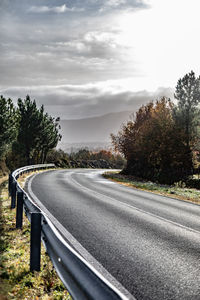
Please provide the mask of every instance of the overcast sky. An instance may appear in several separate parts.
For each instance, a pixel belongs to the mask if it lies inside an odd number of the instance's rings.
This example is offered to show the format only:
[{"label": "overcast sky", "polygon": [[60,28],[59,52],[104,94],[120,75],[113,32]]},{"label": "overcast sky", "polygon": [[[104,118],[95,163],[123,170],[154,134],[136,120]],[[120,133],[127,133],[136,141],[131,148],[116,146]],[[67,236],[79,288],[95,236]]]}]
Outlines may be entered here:
[{"label": "overcast sky", "polygon": [[163,95],[171,96],[178,79],[194,69],[196,75],[200,75],[200,43],[199,39],[200,25],[199,17],[200,9],[200,0],[194,0],[35,0],[0,0],[0,93],[7,97],[9,96],[16,100],[19,96],[23,98],[28,94],[40,104],[44,104],[46,109],[55,116],[60,116],[64,119],[79,118],[104,114],[113,111],[131,110],[149,100],[155,99]]}]

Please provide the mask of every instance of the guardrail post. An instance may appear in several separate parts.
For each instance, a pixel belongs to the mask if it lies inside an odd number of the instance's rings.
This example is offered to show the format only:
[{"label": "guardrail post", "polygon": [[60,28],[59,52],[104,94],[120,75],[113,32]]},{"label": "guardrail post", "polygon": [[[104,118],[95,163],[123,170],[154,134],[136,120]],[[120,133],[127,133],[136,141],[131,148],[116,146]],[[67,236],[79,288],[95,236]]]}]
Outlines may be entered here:
[{"label": "guardrail post", "polygon": [[16,204],[16,183],[14,180],[11,185],[11,209],[15,208]]},{"label": "guardrail post", "polygon": [[11,197],[11,187],[13,179],[12,174],[11,172],[9,175],[8,188],[9,194]]},{"label": "guardrail post", "polygon": [[30,271],[40,271],[40,266],[41,248],[41,213],[31,213],[31,232],[30,251]]},{"label": "guardrail post", "polygon": [[22,228],[23,218],[23,193],[24,192],[20,191],[18,192],[17,193],[17,202],[16,217],[16,228]]}]

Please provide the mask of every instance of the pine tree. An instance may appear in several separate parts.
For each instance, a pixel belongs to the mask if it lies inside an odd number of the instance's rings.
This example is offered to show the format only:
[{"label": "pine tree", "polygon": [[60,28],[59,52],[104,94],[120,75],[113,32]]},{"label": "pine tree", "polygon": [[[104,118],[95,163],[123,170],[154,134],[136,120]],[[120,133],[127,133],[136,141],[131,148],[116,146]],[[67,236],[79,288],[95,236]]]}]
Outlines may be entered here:
[{"label": "pine tree", "polygon": [[36,150],[35,148],[36,160],[37,162],[44,163],[46,159],[47,155],[49,151],[57,146],[58,141],[60,141],[62,137],[59,133],[60,126],[59,124],[60,118],[56,118],[56,119],[50,116],[47,113],[43,115],[42,124],[41,122],[40,138],[37,145]]},{"label": "pine tree", "polygon": [[16,114],[14,106],[11,99],[6,100],[2,95],[0,98],[0,158],[2,158],[3,154],[4,154],[8,147],[13,141],[15,139],[16,133]]},{"label": "pine tree", "polygon": [[20,156],[25,158],[24,164],[37,163],[43,163],[49,150],[54,148],[57,144],[61,137],[59,134],[59,119],[55,119],[44,112],[44,107],[37,108],[36,101],[32,101],[28,95],[25,100],[18,99],[18,104],[19,124],[17,140],[13,148]]},{"label": "pine tree", "polygon": [[174,109],[174,118],[178,127],[184,130],[186,137],[186,144],[188,149],[191,149],[193,146],[197,137],[197,129],[199,124],[200,116],[200,112],[198,106],[200,102],[200,77],[196,78],[195,74],[192,70],[190,73],[186,74],[183,78],[179,79],[176,88],[174,97],[178,101],[177,105]]}]

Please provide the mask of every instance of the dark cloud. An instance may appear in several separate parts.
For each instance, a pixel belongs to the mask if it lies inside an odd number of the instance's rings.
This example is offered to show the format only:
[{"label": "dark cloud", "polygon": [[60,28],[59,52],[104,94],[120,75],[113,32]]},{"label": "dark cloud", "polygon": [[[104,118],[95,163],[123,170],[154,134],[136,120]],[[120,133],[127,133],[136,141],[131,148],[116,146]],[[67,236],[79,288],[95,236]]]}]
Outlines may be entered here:
[{"label": "dark cloud", "polygon": [[[62,5],[60,1],[59,0],[60,5],[59,7],[57,2],[56,6],[49,5],[45,5],[31,6],[28,10],[29,12],[36,13],[66,13],[71,11],[72,12],[82,12],[86,10],[87,8],[87,13],[91,14],[92,13],[107,13],[114,10],[131,9],[135,9],[133,10],[147,8],[148,6],[144,1],[140,0],[95,0],[97,1],[91,0],[87,0],[83,1],[79,0],[74,0],[76,1],[67,1],[67,3],[62,2]],[[56,3],[53,0],[52,3]]]},{"label": "dark cloud", "polygon": [[0,11],[11,14],[19,14],[20,12],[21,16],[27,13],[40,14],[44,13],[44,14],[76,12],[78,13],[80,12],[84,13],[86,11],[88,15],[95,14],[99,14],[107,13],[114,10],[124,10],[131,9],[135,10],[149,8],[145,0],[47,0],[49,1],[43,0],[0,0]]},{"label": "dark cloud", "polygon": [[141,91],[136,92],[126,91],[118,91],[117,93],[113,87],[109,86],[105,89],[97,85],[80,85],[76,86],[72,85],[64,85],[62,86],[36,87],[28,88],[24,87],[12,88],[1,91],[5,96],[10,97],[16,100],[19,97],[24,98],[26,94],[30,94],[32,98],[36,98],[38,105],[44,104],[47,110],[54,115],[59,115],[62,119],[66,119],[88,117],[96,115],[102,115],[110,112],[127,111],[134,111],[140,107],[141,105],[150,101],[158,99],[163,96],[169,97],[173,98],[173,89],[169,88],[158,88],[155,92]]},{"label": "dark cloud", "polygon": [[[73,18],[73,13],[64,18],[62,12],[75,9],[80,11],[83,7],[87,8],[101,5],[99,1],[69,1],[65,3],[62,1],[49,1],[47,6],[47,1],[21,1],[13,0],[13,2],[8,0],[1,3],[1,6],[8,14],[2,14],[0,21],[0,50],[1,54],[0,65],[1,70],[0,81],[0,86],[19,85],[53,84],[60,83],[79,83],[89,82],[92,80],[106,80],[111,78],[115,79],[128,73],[129,66],[126,60],[126,47],[121,45],[117,41],[117,37],[118,33],[116,29],[109,25],[110,20],[109,17],[94,17],[88,18],[87,12],[81,12],[84,14],[79,18]],[[46,15],[37,17],[27,12],[36,9],[42,8],[48,14],[48,10],[60,12],[61,17],[55,17]],[[104,20],[105,25],[101,25]],[[12,2],[12,10],[10,8]]]},{"label": "dark cloud", "polygon": [[128,70],[133,73],[133,69],[129,67],[129,62],[126,61],[126,54],[127,49],[116,41],[117,33],[114,29],[97,30],[80,32],[78,35],[71,36],[66,34],[66,29],[60,28],[59,24],[46,26],[37,24],[33,27],[31,24],[27,24],[25,28],[23,24],[19,23],[14,24],[12,22],[4,29],[3,27],[0,31],[4,37],[0,44],[1,59],[0,62],[1,73],[0,78],[1,85],[8,86],[11,84],[18,85],[30,85],[43,84],[67,83],[88,82],[92,80],[106,80],[111,78],[115,79],[128,74]]},{"label": "dark cloud", "polygon": [[113,22],[113,17],[117,16],[127,10],[147,9],[146,1],[132,0],[48,0],[0,0],[0,17],[0,51],[1,55],[0,62],[0,92],[6,96],[10,96],[15,99],[19,97],[25,98],[26,93],[37,99],[39,104],[44,104],[51,113],[60,115],[64,118],[87,116],[98,115],[108,111],[124,109],[132,104],[143,100],[143,96],[135,95],[128,91],[119,93],[113,90],[103,91],[96,83],[100,81],[114,80],[134,76],[136,68],[130,65],[126,55],[128,48],[119,42],[118,37],[120,32]]}]

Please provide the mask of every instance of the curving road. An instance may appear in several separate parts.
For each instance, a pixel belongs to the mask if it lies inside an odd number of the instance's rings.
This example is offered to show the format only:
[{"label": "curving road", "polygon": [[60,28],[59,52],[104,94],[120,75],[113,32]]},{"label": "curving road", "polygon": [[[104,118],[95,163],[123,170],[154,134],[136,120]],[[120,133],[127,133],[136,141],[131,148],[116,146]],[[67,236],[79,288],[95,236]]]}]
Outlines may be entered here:
[{"label": "curving road", "polygon": [[102,264],[136,299],[166,300],[200,300],[200,206],[123,186],[105,179],[100,174],[106,170],[71,169],[45,172],[34,176],[29,182],[29,192],[37,197],[48,210],[86,250]]}]

